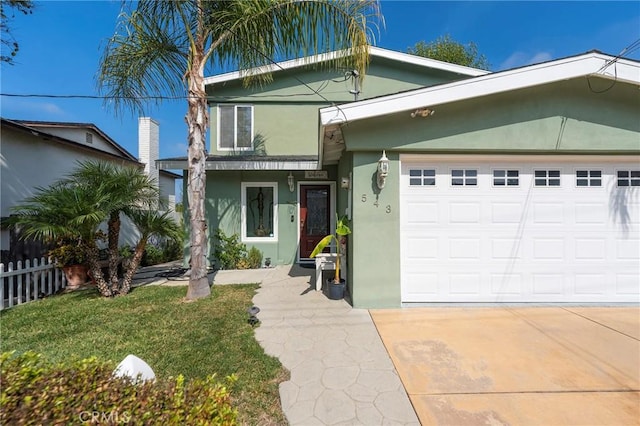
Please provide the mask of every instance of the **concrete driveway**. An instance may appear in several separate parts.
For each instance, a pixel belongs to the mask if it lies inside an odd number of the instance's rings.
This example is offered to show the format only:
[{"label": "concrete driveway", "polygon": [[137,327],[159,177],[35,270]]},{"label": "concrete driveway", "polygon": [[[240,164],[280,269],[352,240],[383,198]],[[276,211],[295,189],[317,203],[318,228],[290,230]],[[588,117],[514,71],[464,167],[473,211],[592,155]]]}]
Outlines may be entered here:
[{"label": "concrete driveway", "polygon": [[372,317],[422,424],[459,425],[633,425],[640,424],[640,307],[619,307],[441,308],[435,307],[394,310],[370,310]]}]

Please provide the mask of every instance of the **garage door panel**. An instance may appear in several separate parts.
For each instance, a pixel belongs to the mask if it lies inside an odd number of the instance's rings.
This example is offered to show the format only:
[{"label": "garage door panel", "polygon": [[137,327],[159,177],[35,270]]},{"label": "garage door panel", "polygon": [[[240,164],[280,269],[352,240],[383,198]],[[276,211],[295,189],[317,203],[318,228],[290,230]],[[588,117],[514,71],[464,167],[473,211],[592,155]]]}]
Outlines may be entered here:
[{"label": "garage door panel", "polygon": [[418,200],[407,204],[407,224],[411,226],[417,226],[425,224],[435,224],[439,222],[438,207],[438,203],[433,201],[422,201]]},{"label": "garage door panel", "polygon": [[491,224],[516,224],[521,222],[524,218],[523,203],[517,202],[491,202]]},{"label": "garage door panel", "polygon": [[574,292],[577,295],[605,295],[605,290],[602,283],[606,281],[608,277],[604,274],[590,273],[579,273],[575,275]]},{"label": "garage door panel", "polygon": [[561,225],[565,223],[565,219],[564,202],[534,202],[533,207],[533,224],[542,224],[546,226],[550,224],[554,224]]},{"label": "garage door panel", "polygon": [[574,207],[575,212],[574,215],[575,219],[574,223],[578,225],[592,225],[603,226],[607,224],[607,212],[608,208],[606,202],[575,202]]},{"label": "garage door panel", "polygon": [[[634,167],[629,164],[570,164],[526,162],[474,164],[470,161],[440,165],[422,164],[417,167],[436,169],[436,186],[401,188],[401,224],[402,300],[406,302],[640,302],[640,207],[639,196],[626,188],[617,188],[616,170]],[[560,187],[536,187],[534,175],[536,171],[560,170]],[[454,170],[477,170],[476,186],[452,186],[450,173]],[[601,174],[601,187],[578,186],[576,170],[598,170]],[[493,170],[518,170],[516,185],[495,185]],[[407,171],[416,164],[402,163],[402,183],[406,182]]]},{"label": "garage door panel", "polygon": [[448,215],[450,224],[480,224],[480,218],[481,206],[479,202],[461,202],[451,202],[449,205],[449,210]]},{"label": "garage door panel", "polygon": [[616,294],[623,295],[627,295],[636,296],[634,301],[640,301],[640,274],[636,273],[628,272],[630,273],[622,273],[616,274],[615,278],[616,286]]}]

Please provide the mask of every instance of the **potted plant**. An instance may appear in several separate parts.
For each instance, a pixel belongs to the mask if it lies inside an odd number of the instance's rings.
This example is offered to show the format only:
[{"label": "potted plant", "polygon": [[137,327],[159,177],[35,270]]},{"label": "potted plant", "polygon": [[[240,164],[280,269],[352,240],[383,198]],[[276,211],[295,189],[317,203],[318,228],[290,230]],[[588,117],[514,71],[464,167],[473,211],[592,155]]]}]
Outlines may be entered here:
[{"label": "potted plant", "polygon": [[346,216],[344,216],[338,220],[337,219],[335,234],[330,234],[326,236],[319,242],[311,253],[310,257],[313,258],[320,253],[334,240],[336,244],[336,265],[334,278],[328,279],[329,298],[335,300],[341,299],[344,297],[344,293],[346,286],[346,281],[340,277],[340,263],[341,261],[343,240],[352,232],[347,225],[347,220]]},{"label": "potted plant", "polygon": [[67,288],[76,288],[85,283],[88,277],[88,267],[86,264],[86,257],[84,248],[80,241],[65,239],[59,241],[54,249],[49,251],[49,255],[53,260],[56,266],[62,269],[67,281]]}]

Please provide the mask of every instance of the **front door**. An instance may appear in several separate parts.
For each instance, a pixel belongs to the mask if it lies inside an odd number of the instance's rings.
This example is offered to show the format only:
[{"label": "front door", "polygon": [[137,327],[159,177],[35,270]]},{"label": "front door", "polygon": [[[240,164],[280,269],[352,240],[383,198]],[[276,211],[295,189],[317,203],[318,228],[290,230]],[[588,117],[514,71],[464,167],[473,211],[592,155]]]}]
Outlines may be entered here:
[{"label": "front door", "polygon": [[324,237],[330,233],[330,185],[301,185],[300,190],[300,258],[303,259],[308,258],[318,242]]}]

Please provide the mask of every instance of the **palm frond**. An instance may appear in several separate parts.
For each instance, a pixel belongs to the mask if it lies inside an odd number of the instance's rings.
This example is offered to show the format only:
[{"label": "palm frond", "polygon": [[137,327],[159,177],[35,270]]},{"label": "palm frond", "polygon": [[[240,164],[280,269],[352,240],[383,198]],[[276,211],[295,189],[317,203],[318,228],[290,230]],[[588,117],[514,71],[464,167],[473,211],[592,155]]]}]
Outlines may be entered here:
[{"label": "palm frond", "polygon": [[[364,76],[368,62],[368,45],[375,41],[375,33],[378,28],[378,23],[383,23],[379,10],[377,1],[329,0],[249,0],[251,1],[230,2],[228,6],[214,15],[219,28],[212,29],[211,60],[219,65],[232,64],[241,70],[251,69],[271,64],[275,59],[285,59],[336,51],[336,60],[324,65],[332,67],[351,67]],[[269,74],[261,74],[248,77],[247,81],[269,79]]]},{"label": "palm frond", "polygon": [[174,97],[185,96],[183,79],[188,63],[189,41],[184,28],[176,22],[175,17],[181,2],[158,2],[140,1],[137,9],[130,13],[122,11],[116,32],[109,40],[102,55],[97,81],[99,91],[110,99],[116,113],[122,113],[126,107],[143,113],[145,106],[151,103],[159,104],[162,97]]}]

